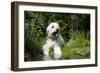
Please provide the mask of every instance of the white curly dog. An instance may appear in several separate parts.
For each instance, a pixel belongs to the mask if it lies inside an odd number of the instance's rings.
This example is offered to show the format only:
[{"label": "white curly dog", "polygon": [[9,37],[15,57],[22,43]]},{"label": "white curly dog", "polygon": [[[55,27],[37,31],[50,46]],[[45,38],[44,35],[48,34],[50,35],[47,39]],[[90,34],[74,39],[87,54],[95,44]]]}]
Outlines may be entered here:
[{"label": "white curly dog", "polygon": [[63,39],[60,33],[60,28],[58,23],[54,22],[50,23],[51,24],[47,27],[46,32],[47,30],[47,40],[45,44],[43,46],[43,50],[44,58],[42,59],[47,60],[51,60],[50,56],[49,55],[49,51],[52,47],[54,51],[54,59],[56,60],[60,59],[62,55],[61,48],[61,47],[64,43]]}]

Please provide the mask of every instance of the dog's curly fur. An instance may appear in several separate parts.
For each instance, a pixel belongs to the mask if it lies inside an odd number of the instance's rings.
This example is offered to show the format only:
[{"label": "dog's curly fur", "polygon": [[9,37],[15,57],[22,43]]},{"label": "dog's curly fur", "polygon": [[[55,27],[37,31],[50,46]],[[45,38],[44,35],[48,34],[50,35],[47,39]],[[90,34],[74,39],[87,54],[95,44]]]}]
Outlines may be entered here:
[{"label": "dog's curly fur", "polygon": [[61,58],[62,54],[61,49],[61,47],[64,43],[63,39],[60,33],[60,28],[58,24],[59,23],[53,22],[51,23],[50,24],[47,28],[46,30],[47,32],[47,40],[45,44],[44,43],[43,48],[44,60],[51,60],[50,56],[49,55],[49,49],[52,48],[54,49],[54,59],[56,59],[56,60]]}]

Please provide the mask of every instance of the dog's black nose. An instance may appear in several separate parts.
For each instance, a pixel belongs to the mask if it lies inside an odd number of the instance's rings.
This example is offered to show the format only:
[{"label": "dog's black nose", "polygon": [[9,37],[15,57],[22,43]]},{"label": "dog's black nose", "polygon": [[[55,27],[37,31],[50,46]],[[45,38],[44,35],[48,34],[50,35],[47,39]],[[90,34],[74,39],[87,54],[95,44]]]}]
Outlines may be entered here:
[{"label": "dog's black nose", "polygon": [[56,29],[56,32],[59,32],[59,29]]}]

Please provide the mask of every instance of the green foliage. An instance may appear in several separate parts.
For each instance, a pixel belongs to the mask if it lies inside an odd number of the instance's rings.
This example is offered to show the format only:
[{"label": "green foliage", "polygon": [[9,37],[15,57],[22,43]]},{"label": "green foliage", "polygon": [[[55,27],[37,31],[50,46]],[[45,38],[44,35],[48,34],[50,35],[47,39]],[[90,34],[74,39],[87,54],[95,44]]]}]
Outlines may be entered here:
[{"label": "green foliage", "polygon": [[74,35],[75,37],[71,39],[70,39],[68,43],[65,43],[63,49],[62,47],[63,57],[65,59],[76,59],[89,58],[90,56],[90,42],[87,37],[89,37],[89,35],[85,36],[84,33],[85,32],[81,32],[77,31],[77,33],[76,31]]},{"label": "green foliage", "polygon": [[[47,35],[46,33],[46,29],[48,25],[52,22],[56,22],[58,23],[60,27],[60,31],[65,43],[63,48],[62,49],[63,55],[63,59],[71,59],[78,58],[76,59],[81,58],[89,58],[89,51],[90,51],[89,49],[90,47],[86,45],[83,46],[83,44],[89,44],[90,42],[89,43],[90,33],[89,35],[90,31],[90,15],[88,14],[79,14],[67,13],[63,13],[41,12],[29,11],[25,11],[24,14],[24,38],[25,44],[24,42],[25,46],[24,44],[25,51],[24,56],[25,54],[24,60],[27,61],[37,61],[42,60],[43,55],[42,51],[42,47],[46,40]],[[75,33],[77,32],[72,32],[72,24],[71,26],[72,22],[71,17],[72,15],[76,15],[78,18],[78,29],[76,29],[80,32]],[[53,50],[49,53],[51,53],[51,56],[53,56]],[[88,34],[88,38],[87,36]]]}]

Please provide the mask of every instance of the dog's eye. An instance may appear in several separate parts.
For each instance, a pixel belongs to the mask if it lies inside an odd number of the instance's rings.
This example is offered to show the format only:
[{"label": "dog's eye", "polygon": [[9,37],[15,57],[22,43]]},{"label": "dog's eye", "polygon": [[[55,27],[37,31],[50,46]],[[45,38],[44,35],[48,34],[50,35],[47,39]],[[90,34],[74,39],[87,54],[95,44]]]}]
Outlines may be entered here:
[{"label": "dog's eye", "polygon": [[54,26],[51,27],[54,28]]}]

